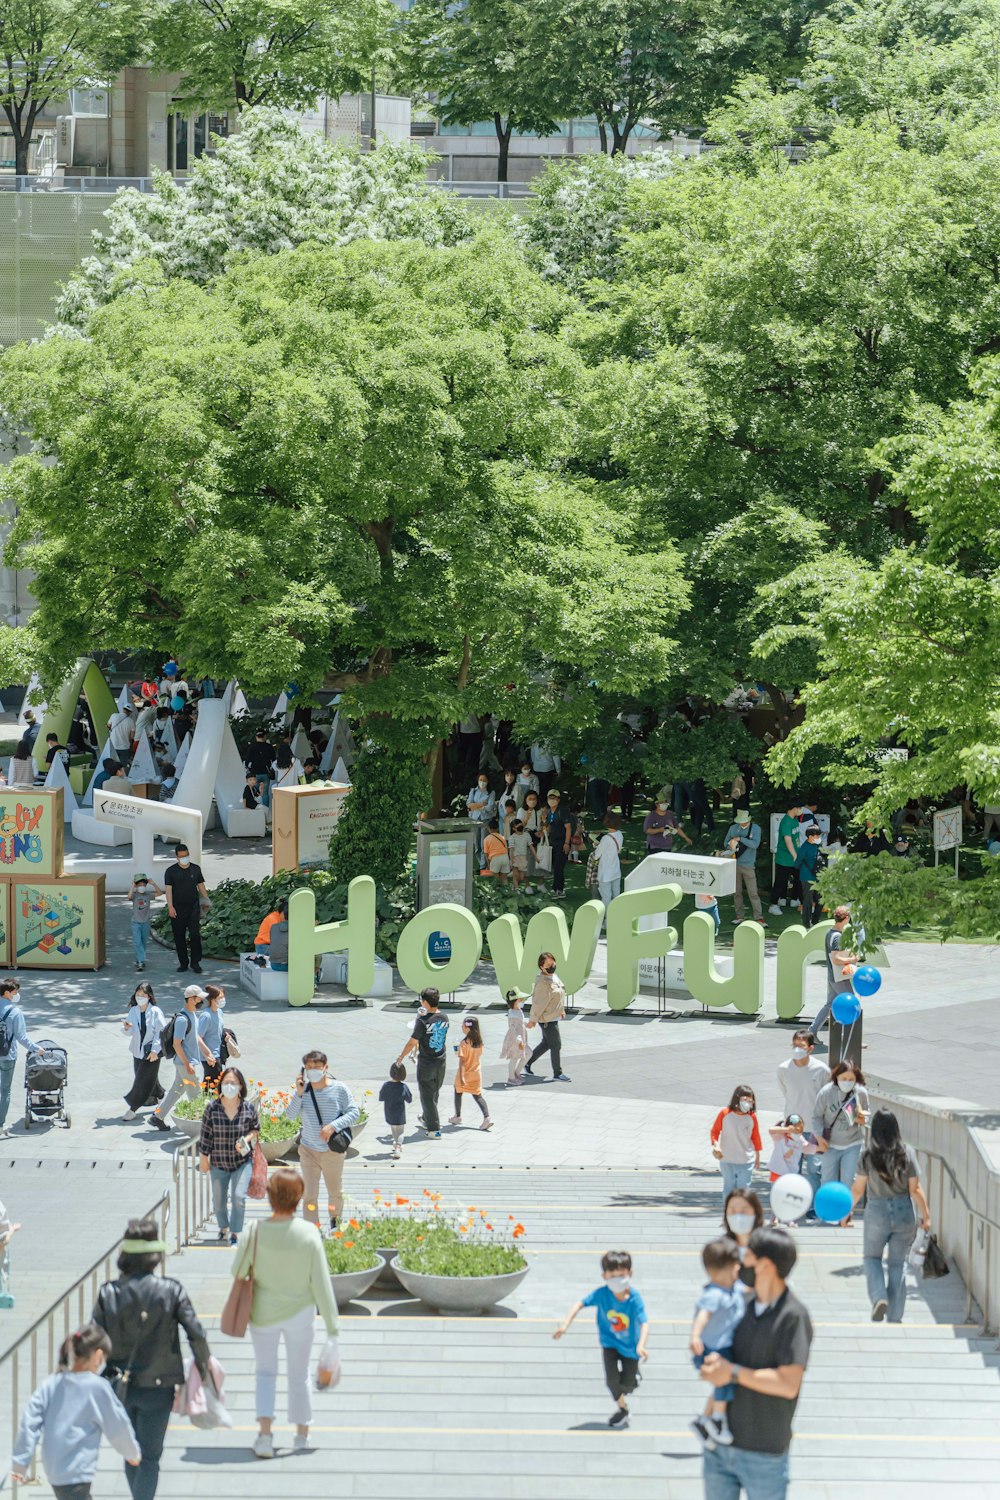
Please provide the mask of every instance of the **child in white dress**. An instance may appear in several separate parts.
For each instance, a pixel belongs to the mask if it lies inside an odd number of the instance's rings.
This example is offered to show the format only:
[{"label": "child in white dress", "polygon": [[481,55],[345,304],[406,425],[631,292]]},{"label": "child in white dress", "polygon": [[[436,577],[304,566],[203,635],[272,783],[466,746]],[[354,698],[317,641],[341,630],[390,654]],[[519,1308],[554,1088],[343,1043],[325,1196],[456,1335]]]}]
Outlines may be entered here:
[{"label": "child in white dress", "polygon": [[508,1061],[508,1072],[507,1087],[523,1084],[523,1072],[528,1055],[526,1023],[522,1008],[525,997],[519,991],[511,990],[506,995],[508,1027],[501,1049],[500,1056]]}]

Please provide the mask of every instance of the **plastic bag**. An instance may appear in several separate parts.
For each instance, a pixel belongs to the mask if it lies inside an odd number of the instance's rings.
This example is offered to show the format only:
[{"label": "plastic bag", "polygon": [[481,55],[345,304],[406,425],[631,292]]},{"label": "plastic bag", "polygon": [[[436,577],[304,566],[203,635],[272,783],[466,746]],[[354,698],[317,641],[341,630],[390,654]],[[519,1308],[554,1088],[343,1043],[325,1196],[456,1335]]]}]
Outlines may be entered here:
[{"label": "plastic bag", "polygon": [[908,1257],[909,1263],[914,1272],[918,1273],[922,1271],[928,1243],[928,1232],[918,1227]]},{"label": "plastic bag", "polygon": [[174,1414],[186,1415],[196,1428],[207,1430],[224,1427],[229,1429],[234,1424],[222,1397],[225,1376],[223,1368],[214,1357],[210,1357],[207,1382],[202,1380],[195,1361],[191,1359],[187,1360],[185,1381],[177,1390],[173,1406]]},{"label": "plastic bag", "polygon": [[334,1337],[328,1337],[320,1356],[317,1368],[317,1384],[320,1389],[333,1389],[338,1385],[341,1377],[341,1366],[338,1340]]},{"label": "plastic bag", "polygon": [[939,1246],[935,1236],[931,1234],[928,1239],[923,1265],[923,1279],[937,1279],[950,1274],[950,1268],[944,1255]]}]

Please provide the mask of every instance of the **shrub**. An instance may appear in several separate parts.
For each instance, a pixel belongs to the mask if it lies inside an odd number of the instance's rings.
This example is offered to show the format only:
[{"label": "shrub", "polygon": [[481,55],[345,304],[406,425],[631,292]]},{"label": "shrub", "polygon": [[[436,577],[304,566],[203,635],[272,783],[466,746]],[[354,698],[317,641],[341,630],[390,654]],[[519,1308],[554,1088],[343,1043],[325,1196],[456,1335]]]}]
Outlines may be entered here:
[{"label": "shrub", "polygon": [[324,1248],[329,1269],[332,1274],[342,1274],[369,1269],[379,1261],[377,1251],[364,1241],[354,1241],[345,1235],[341,1239],[329,1238],[324,1241]]},{"label": "shrub", "polygon": [[412,751],[367,745],[352,770],[352,788],[329,844],[329,868],[334,879],[346,885],[357,874],[369,874],[381,892],[388,892],[399,879],[410,856],[415,818],[430,802],[430,785],[426,766]]}]

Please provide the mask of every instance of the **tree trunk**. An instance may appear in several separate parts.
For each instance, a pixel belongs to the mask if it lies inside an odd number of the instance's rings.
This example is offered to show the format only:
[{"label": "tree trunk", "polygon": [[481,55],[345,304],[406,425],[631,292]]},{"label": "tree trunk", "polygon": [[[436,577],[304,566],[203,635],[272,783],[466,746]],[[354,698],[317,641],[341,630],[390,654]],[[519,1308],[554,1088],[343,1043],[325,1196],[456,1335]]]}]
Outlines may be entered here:
[{"label": "tree trunk", "polygon": [[248,105],[248,94],[245,81],[241,76],[237,75],[234,78],[234,90],[237,112],[238,116]]},{"label": "tree trunk", "polygon": [[612,121],[613,140],[612,151],[613,156],[625,153],[632,127],[630,121],[626,122],[623,130],[616,121]]},{"label": "tree trunk", "polygon": [[497,183],[504,183],[508,182],[508,170],[509,148],[512,131],[510,123],[504,128],[499,113],[494,113],[494,119],[495,129],[499,146],[497,170]]},{"label": "tree trunk", "polygon": [[608,139],[606,127],[603,121],[599,120],[598,127],[601,150],[602,154],[608,154]]},{"label": "tree trunk", "polygon": [[15,175],[20,177],[29,175],[29,155],[31,135],[30,128],[27,134],[23,134],[14,126],[15,154]]}]

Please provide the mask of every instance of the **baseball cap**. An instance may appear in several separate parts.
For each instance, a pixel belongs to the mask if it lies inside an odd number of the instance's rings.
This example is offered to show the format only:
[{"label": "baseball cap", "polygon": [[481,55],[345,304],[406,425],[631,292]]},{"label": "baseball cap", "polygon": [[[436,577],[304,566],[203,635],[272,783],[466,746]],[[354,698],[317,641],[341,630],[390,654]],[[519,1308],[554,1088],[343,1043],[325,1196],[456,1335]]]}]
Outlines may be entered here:
[{"label": "baseball cap", "polygon": [[190,985],[185,989],[184,994],[185,999],[195,997],[203,999],[207,997],[207,991],[197,985]]}]

